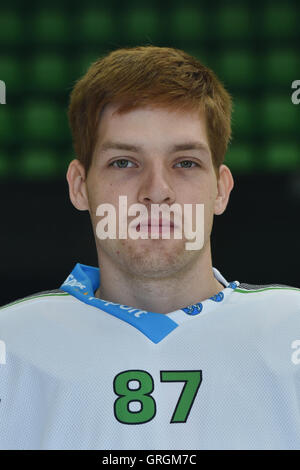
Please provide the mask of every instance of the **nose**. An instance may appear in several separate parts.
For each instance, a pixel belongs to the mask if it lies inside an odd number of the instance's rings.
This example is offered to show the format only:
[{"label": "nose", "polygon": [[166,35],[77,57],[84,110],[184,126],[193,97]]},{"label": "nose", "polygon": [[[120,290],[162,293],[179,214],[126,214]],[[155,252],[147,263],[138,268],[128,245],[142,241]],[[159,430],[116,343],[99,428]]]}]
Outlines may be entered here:
[{"label": "nose", "polygon": [[173,204],[175,201],[175,191],[172,185],[171,176],[163,166],[161,164],[157,165],[154,165],[146,171],[144,176],[141,181],[138,193],[138,199],[139,203],[147,205],[152,204],[163,204],[161,203]]}]

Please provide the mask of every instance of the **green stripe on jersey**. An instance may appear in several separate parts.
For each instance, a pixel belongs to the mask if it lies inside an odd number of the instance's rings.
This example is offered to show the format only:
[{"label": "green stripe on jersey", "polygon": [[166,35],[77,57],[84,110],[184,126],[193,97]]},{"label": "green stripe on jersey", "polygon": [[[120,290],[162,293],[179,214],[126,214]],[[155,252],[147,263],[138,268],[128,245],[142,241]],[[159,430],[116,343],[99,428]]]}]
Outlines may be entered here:
[{"label": "green stripe on jersey", "polygon": [[234,289],[234,292],[245,293],[251,293],[262,292],[268,290],[293,290],[300,291],[300,289],[299,288],[289,287],[268,287],[270,288],[266,288],[251,290],[243,290],[238,288]]},{"label": "green stripe on jersey", "polygon": [[67,296],[71,294],[64,292],[61,293],[57,293],[53,294],[49,293],[49,294],[36,295],[15,301],[8,304],[4,306],[0,307],[0,311],[1,310],[6,308],[17,304],[23,302],[38,298],[52,296]]}]

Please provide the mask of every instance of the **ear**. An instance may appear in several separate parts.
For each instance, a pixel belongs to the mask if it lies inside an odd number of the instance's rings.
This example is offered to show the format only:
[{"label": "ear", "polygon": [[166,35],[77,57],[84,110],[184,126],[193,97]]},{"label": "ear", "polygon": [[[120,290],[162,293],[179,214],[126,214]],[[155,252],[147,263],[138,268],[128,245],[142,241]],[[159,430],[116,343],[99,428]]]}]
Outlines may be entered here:
[{"label": "ear", "polygon": [[75,159],[70,162],[67,172],[66,177],[69,187],[69,196],[71,201],[75,208],[79,210],[89,210],[88,198],[87,195],[85,177],[85,170],[83,166],[79,161],[80,160]]},{"label": "ear", "polygon": [[220,215],[224,212],[226,208],[228,203],[231,190],[233,189],[234,183],[233,177],[230,170],[226,165],[222,164],[219,168],[219,176],[217,180],[217,185],[218,191],[214,206],[214,215]]}]

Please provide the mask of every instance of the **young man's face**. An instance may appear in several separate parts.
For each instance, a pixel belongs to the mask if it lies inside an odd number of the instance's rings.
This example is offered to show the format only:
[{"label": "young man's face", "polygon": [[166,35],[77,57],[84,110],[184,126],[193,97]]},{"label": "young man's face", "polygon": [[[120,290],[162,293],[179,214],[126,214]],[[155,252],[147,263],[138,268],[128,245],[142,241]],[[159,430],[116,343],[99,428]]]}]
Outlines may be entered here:
[{"label": "young man's face", "polygon": [[[107,258],[121,269],[139,277],[167,277],[188,268],[191,263],[195,262],[203,251],[208,249],[214,213],[219,214],[225,210],[232,184],[232,179],[229,169],[223,164],[220,169],[220,177],[217,181],[208,141],[204,115],[197,112],[170,111],[162,108],[144,107],[133,110],[121,115],[113,112],[117,110],[117,105],[108,105],[101,118],[97,143],[86,181],[87,207],[77,207],[81,209],[87,208],[90,212],[99,256],[99,263],[101,268],[101,258]],[[204,203],[204,244],[201,250],[186,250],[185,245],[188,240],[182,231],[182,239],[174,239],[173,235],[168,239],[151,239],[150,232],[148,239],[118,239],[119,225],[119,195],[127,197],[127,205],[139,203],[146,207],[150,218],[152,204],[179,204],[184,214],[184,204],[196,205]],[[115,207],[117,216],[117,239],[100,240],[96,234],[96,225],[102,218],[96,215],[97,206],[104,203],[110,203]],[[105,148],[114,143],[135,146],[137,149]],[[195,210],[193,210],[193,231],[196,227]],[[201,147],[185,149],[189,144]],[[137,216],[128,216],[128,224]],[[181,150],[174,148],[181,145]],[[170,220],[174,220],[172,212]]]}]

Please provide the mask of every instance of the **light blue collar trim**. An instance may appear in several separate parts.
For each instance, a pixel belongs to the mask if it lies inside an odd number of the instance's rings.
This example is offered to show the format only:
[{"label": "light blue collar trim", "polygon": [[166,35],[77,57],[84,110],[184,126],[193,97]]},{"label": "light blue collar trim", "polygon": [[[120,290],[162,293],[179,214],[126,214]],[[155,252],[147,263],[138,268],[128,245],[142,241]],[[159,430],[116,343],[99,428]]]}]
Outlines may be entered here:
[{"label": "light blue collar trim", "polygon": [[64,283],[60,287],[63,291],[67,292],[83,302],[98,308],[130,324],[139,330],[149,338],[153,343],[158,343],[179,325],[176,322],[163,314],[138,309],[124,305],[107,301],[94,297],[94,293],[98,288],[100,284],[100,269],[95,267],[90,266],[77,263],[75,267]]}]

